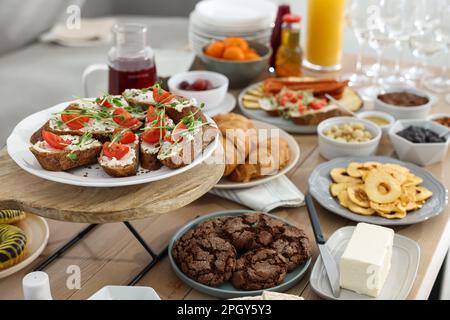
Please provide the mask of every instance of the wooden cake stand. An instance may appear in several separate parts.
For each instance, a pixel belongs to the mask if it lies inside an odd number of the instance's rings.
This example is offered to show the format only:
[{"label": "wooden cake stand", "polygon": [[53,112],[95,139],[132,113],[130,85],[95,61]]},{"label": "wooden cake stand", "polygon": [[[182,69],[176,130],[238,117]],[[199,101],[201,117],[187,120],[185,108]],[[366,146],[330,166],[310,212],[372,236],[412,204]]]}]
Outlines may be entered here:
[{"label": "wooden cake stand", "polygon": [[[221,179],[224,169],[224,164],[209,163],[205,162],[181,174],[159,181],[134,186],[103,188],[73,186],[50,181],[34,176],[23,170],[11,159],[5,148],[0,151],[0,209],[18,209],[36,214],[46,218],[69,222],[90,223],[88,227],[40,264],[35,270],[42,270],[74,245],[99,224],[115,222],[123,222],[126,226],[152,257],[152,261],[129,283],[134,286],[168,251],[164,250],[159,254],[155,254],[150,247],[129,222],[129,221],[167,213],[191,203],[209,191]],[[223,153],[222,147],[215,152]]]}]

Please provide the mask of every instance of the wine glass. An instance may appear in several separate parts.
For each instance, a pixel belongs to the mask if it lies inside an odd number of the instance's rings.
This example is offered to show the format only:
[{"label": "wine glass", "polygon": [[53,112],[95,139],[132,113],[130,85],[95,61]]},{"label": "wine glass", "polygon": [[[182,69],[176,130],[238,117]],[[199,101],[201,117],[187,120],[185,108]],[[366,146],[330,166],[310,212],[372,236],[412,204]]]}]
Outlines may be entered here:
[{"label": "wine glass", "polygon": [[410,79],[417,80],[421,80],[430,73],[426,68],[427,59],[444,49],[444,45],[435,31],[439,23],[439,9],[436,2],[437,1],[431,2],[424,0],[415,0],[414,3],[415,9],[412,15],[412,31],[408,42],[414,56],[420,60],[420,66],[416,65],[410,69],[406,76]]},{"label": "wine glass", "polygon": [[391,86],[402,85],[406,84],[411,85],[415,84],[403,77],[401,70],[400,63],[403,44],[409,39],[409,33],[407,27],[407,20],[413,9],[412,1],[404,0],[382,0],[380,3],[380,18],[383,24],[385,32],[392,41],[396,50],[396,55],[394,63],[394,69],[391,75],[380,79],[380,83]]},{"label": "wine glass", "polygon": [[[371,100],[375,98],[379,91],[380,79],[383,68],[382,57],[383,59],[383,52],[386,47],[393,43],[393,41],[389,36],[388,30],[385,25],[385,19],[388,17],[386,9],[386,0],[369,0],[369,1],[366,11],[367,15],[366,18],[367,30],[364,35],[367,37],[369,46],[376,51],[376,68],[373,74],[373,80],[371,86],[365,88],[360,91],[361,95],[366,99]],[[395,20],[401,13],[401,11],[396,13]],[[390,18],[394,20],[394,17]]]},{"label": "wine glass", "polygon": [[448,60],[450,49],[450,0],[441,0],[439,3],[439,20],[436,27],[434,31],[436,35],[436,40],[444,42],[443,43],[442,51],[445,55],[446,60],[442,65],[441,71],[439,77],[428,77],[424,78],[423,83],[425,87],[435,92],[440,93],[450,91],[450,80],[447,75],[448,67]]},{"label": "wine glass", "polygon": [[362,72],[362,63],[363,47],[366,41],[363,34],[367,31],[366,16],[366,6],[361,3],[361,1],[355,0],[347,0],[346,4],[345,13],[345,19],[348,26],[353,32],[355,36],[358,46],[358,51],[357,55],[355,72],[349,75],[345,75],[344,77],[350,79],[350,85],[360,87],[368,84],[370,79]]}]

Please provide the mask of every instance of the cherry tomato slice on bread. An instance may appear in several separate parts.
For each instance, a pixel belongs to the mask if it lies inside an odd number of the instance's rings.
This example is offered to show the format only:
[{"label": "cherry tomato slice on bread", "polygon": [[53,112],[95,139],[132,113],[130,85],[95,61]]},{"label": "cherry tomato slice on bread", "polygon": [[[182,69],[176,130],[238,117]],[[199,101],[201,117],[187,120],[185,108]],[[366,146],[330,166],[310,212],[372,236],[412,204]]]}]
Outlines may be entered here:
[{"label": "cherry tomato slice on bread", "polygon": [[327,105],[327,101],[324,99],[319,99],[321,100],[316,100],[311,102],[309,105],[310,108],[314,110],[318,110],[322,108]]},{"label": "cherry tomato slice on bread", "polygon": [[100,107],[111,108],[112,106],[112,105],[110,101],[105,97],[98,97],[96,100],[97,105],[102,106]]},{"label": "cherry tomato slice on bread", "polygon": [[172,98],[172,97],[171,93],[164,90],[157,86],[153,88],[153,99],[158,103],[169,103]]},{"label": "cherry tomato slice on bread", "polygon": [[147,110],[147,121],[150,122],[151,122],[157,119],[158,117],[156,109],[154,106],[149,106]]},{"label": "cherry tomato slice on bread", "polygon": [[116,128],[113,133],[114,137],[117,134],[121,133],[121,136],[119,141],[118,142],[122,144],[129,144],[133,143],[136,139],[136,136],[134,132],[128,131],[123,132],[123,130],[119,128]]},{"label": "cherry tomato slice on bread", "polygon": [[72,114],[68,114],[62,113],[61,116],[61,120],[71,129],[75,130],[79,130],[83,128],[85,123],[89,122],[90,117],[86,116],[82,116],[81,114],[75,114],[77,113]]},{"label": "cherry tomato slice on bread", "polygon": [[163,138],[165,135],[165,131],[164,129],[156,128],[148,128],[150,129],[146,129],[141,135],[141,137],[143,141],[148,143],[151,144],[159,143],[161,138]]},{"label": "cherry tomato slice on bread", "polygon": [[152,107],[150,107],[147,114],[147,127],[144,132],[141,136],[143,141],[152,144],[160,142],[160,140],[166,136],[166,127],[168,124],[169,119],[165,114],[164,116],[158,115],[156,109]]},{"label": "cherry tomato slice on bread", "polygon": [[59,149],[61,150],[65,148],[66,146],[71,144],[71,142],[63,139],[63,138],[51,132],[50,132],[43,130],[42,132],[42,136],[45,141],[49,145],[53,148],[55,149]]},{"label": "cherry tomato slice on bread", "polygon": [[104,155],[110,159],[115,158],[118,160],[122,159],[125,155],[127,155],[130,149],[129,146],[114,142],[105,142],[102,149],[103,151],[103,155]]},{"label": "cherry tomato slice on bread", "polygon": [[135,118],[128,112],[125,109],[121,108],[116,108],[118,109],[114,110],[112,119],[115,122],[119,125],[127,128],[132,127],[139,122],[139,120]]},{"label": "cherry tomato slice on bread", "polygon": [[174,143],[173,139],[172,141],[172,136],[170,135],[168,135],[164,137],[164,141],[171,143]]}]

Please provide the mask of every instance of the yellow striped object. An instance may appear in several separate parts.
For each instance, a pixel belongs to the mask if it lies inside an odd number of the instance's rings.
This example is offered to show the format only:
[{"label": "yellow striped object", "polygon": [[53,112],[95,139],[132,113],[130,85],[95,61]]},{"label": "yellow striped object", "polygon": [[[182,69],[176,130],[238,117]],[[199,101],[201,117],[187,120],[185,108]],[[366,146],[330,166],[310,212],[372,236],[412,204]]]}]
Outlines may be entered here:
[{"label": "yellow striped object", "polygon": [[27,238],[23,230],[15,226],[7,224],[0,224],[0,270],[5,269],[14,265],[21,261],[24,257],[27,242]]},{"label": "yellow striped object", "polygon": [[7,210],[0,210],[0,224],[10,224],[15,223],[22,220],[26,218],[26,214],[24,211],[18,210],[11,210],[5,209]]}]

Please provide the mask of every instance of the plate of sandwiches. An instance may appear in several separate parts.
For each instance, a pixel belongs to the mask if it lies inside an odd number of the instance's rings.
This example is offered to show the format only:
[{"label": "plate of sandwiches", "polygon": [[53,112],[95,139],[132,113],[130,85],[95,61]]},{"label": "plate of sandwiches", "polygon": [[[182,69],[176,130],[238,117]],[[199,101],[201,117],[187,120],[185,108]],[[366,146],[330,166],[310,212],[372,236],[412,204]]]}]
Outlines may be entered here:
[{"label": "plate of sandwiches", "polygon": [[53,181],[72,185],[94,187],[114,187],[140,184],[165,179],[191,169],[211,156],[219,145],[218,130],[213,120],[204,114],[194,99],[187,99],[163,90],[158,84],[152,87],[144,89],[127,89],[120,95],[107,95],[93,99],[89,98],[62,103],[31,115],[21,121],[14,129],[7,141],[7,150],[12,159],[24,170],[36,176]]},{"label": "plate of sandwiches", "polygon": [[269,181],[287,173],[297,164],[300,158],[300,147],[294,138],[289,134],[283,130],[273,125],[259,121],[249,119],[239,114],[233,113],[223,113],[213,117],[222,135],[221,140],[225,155],[225,170],[222,178],[214,188],[226,189],[249,188]]},{"label": "plate of sandwiches", "polygon": [[[288,78],[269,78],[261,82],[251,85],[242,91],[238,99],[240,109],[244,115],[250,118],[266,122],[284,129],[292,133],[315,133],[320,122],[326,119],[337,116],[345,116],[358,111],[363,107],[363,101],[359,95],[348,86],[348,82],[335,79],[322,79],[290,77]],[[332,96],[333,100],[329,100],[326,95]],[[339,101],[337,105],[333,101]]]},{"label": "plate of sandwiches", "polygon": [[273,215],[260,212],[241,210],[228,210],[209,214],[195,219],[178,230],[170,241],[168,251],[171,267],[179,278],[188,285],[197,290],[206,294],[221,298],[232,298],[261,295],[265,291],[283,292],[289,289],[301,280],[307,271],[312,259],[311,243],[304,231],[285,220]]}]

